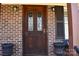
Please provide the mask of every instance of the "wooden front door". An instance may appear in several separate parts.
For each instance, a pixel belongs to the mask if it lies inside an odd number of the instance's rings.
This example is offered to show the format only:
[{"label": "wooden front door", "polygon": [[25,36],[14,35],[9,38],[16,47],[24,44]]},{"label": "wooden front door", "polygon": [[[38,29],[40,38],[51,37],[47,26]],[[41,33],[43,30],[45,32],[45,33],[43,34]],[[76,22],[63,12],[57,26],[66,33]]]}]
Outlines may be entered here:
[{"label": "wooden front door", "polygon": [[23,9],[24,9],[23,12],[24,17],[23,24],[23,47],[24,45],[23,49],[24,47],[23,52],[24,50],[23,54],[26,55],[47,55],[47,32],[46,34],[47,30],[46,28],[47,26],[46,12],[46,6],[38,6],[32,5],[34,6],[28,5],[30,6],[24,6]]}]

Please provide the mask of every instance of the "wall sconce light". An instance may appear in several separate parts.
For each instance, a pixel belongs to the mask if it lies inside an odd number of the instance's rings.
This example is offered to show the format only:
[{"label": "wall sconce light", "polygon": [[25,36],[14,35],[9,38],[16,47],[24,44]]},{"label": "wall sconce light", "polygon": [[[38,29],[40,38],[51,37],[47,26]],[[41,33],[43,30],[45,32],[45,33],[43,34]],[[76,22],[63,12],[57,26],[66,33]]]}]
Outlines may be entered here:
[{"label": "wall sconce light", "polygon": [[55,10],[55,7],[51,7],[51,9],[54,13]]},{"label": "wall sconce light", "polygon": [[12,9],[15,13],[16,12],[19,10],[18,6],[13,6]]}]

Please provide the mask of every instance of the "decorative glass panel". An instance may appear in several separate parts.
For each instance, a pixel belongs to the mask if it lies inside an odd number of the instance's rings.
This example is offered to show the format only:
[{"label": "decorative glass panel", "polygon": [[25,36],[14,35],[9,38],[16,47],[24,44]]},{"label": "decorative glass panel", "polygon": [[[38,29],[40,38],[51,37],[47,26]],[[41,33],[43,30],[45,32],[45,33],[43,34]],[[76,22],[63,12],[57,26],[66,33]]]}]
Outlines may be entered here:
[{"label": "decorative glass panel", "polygon": [[32,12],[29,12],[28,15],[28,31],[33,31],[33,17]]},{"label": "decorative glass panel", "polygon": [[42,15],[43,14],[39,13],[37,15],[37,29],[38,31],[42,31]]}]

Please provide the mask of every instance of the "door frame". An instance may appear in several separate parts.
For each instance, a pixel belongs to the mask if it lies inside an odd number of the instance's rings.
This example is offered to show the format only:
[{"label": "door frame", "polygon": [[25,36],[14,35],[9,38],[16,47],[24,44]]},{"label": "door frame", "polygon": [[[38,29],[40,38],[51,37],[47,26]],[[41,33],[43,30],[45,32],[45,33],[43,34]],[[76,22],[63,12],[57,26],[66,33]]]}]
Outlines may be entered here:
[{"label": "door frame", "polygon": [[25,7],[24,6],[41,6],[45,8],[45,17],[44,17],[46,20],[46,45],[47,53],[46,51],[47,54],[45,55],[48,55],[48,33],[47,35],[48,31],[47,26],[47,20],[48,22],[47,18],[48,14],[47,16],[47,5],[21,5],[23,6],[22,10],[22,43],[23,41],[22,45],[23,49],[22,50],[22,55],[24,55],[24,39],[26,38],[24,38],[25,26],[24,28],[25,22],[24,12],[25,13],[24,11]]}]

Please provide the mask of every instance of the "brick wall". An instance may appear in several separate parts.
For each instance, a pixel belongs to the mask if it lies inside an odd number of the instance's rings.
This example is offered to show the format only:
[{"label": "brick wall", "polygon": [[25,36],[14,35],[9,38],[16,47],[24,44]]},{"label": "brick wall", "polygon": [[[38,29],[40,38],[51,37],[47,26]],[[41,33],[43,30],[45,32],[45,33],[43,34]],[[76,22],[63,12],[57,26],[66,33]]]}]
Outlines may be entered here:
[{"label": "brick wall", "polygon": [[[16,11],[13,11],[13,5],[1,5],[1,11],[0,18],[1,16],[0,23],[0,55],[2,55],[2,51],[1,44],[4,43],[13,43],[14,44],[14,48],[13,51],[14,49],[14,54],[12,55],[22,55],[22,42],[23,44],[22,39],[22,5],[15,5],[18,7],[18,11],[14,12]],[[47,6],[48,18],[47,16],[48,22],[48,55],[54,55],[53,52],[53,43],[55,39],[55,19],[54,12],[52,12],[51,7],[53,6]]]},{"label": "brick wall", "polygon": [[18,11],[14,12],[16,11],[13,11],[13,5],[1,5],[1,11],[0,16],[1,14],[0,25],[0,55],[2,55],[2,51],[1,44],[6,43],[13,43],[14,45],[14,49],[13,50],[14,54],[12,55],[22,55],[22,6],[20,5],[15,5],[18,7]]},{"label": "brick wall", "polygon": [[55,11],[54,13],[51,9],[52,6],[48,6],[47,10],[48,14],[48,55],[51,55],[49,56],[54,55],[53,50],[53,43],[55,40]]}]

